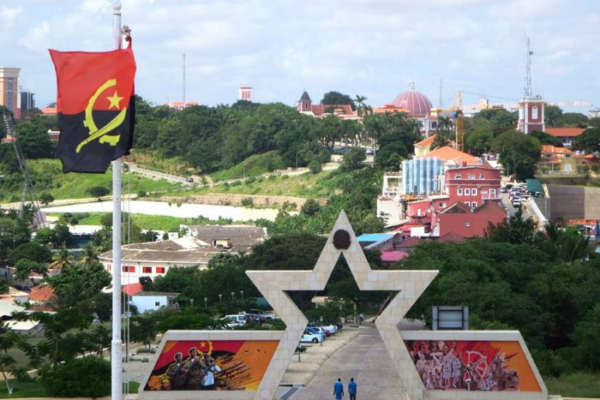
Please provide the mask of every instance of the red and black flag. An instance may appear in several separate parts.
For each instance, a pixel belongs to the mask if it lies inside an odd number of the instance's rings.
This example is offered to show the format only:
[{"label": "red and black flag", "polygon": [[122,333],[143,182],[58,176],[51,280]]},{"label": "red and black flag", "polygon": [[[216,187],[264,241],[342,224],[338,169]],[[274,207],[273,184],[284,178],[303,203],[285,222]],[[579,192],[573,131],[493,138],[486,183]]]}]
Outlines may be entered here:
[{"label": "red and black flag", "polygon": [[134,106],[134,81],[136,65],[131,45],[129,48],[107,52],[63,52],[49,50],[56,70],[58,90],[57,100],[58,123],[60,130],[60,136],[58,148],[58,155],[63,163],[63,172],[104,173],[112,161],[129,154],[132,145],[135,115]]}]

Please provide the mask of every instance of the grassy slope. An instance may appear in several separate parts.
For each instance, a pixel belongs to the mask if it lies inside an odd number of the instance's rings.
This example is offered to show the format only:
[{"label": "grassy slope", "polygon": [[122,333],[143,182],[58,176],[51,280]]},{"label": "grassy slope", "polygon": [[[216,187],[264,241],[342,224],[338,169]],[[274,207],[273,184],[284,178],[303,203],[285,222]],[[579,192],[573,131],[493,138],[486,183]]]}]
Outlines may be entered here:
[{"label": "grassy slope", "polygon": [[[36,190],[38,194],[45,193],[49,193],[56,199],[80,198],[91,197],[86,191],[93,186],[103,186],[111,189],[112,185],[112,171],[102,174],[77,174],[75,173],[63,174],[61,168],[60,161],[51,159],[29,160],[28,165],[36,174],[40,174],[42,178],[38,184]],[[154,180],[139,176],[141,175],[131,174],[131,192],[136,193],[141,190],[149,192],[171,190],[180,188],[179,184],[173,184],[163,180]],[[4,201],[10,201],[11,196],[17,196],[20,200],[22,186],[12,191],[4,191]],[[129,174],[123,174],[123,181],[126,185],[129,181]]]},{"label": "grassy slope", "polygon": [[559,394],[565,397],[577,397],[600,398],[600,373],[575,373],[568,375],[564,375],[559,378],[545,378],[544,380],[550,394]]},{"label": "grassy slope", "polygon": [[[283,162],[275,150],[265,153],[251,156],[240,163],[230,168],[216,172],[209,176],[214,180],[222,180],[235,179],[264,174],[269,172],[269,169],[274,170],[283,168]],[[269,162],[271,163],[270,168],[269,167]]]},{"label": "grassy slope", "polygon": [[180,192],[174,195],[180,196],[195,194],[202,195],[210,193],[224,193],[247,194],[293,196],[308,198],[328,197],[336,192],[339,187],[339,183],[347,176],[347,173],[337,170],[333,171],[326,171],[315,174],[308,173],[301,175],[291,177],[279,176],[272,176],[268,178],[259,178],[250,183],[242,183],[230,185],[218,185],[208,188],[201,188]]}]

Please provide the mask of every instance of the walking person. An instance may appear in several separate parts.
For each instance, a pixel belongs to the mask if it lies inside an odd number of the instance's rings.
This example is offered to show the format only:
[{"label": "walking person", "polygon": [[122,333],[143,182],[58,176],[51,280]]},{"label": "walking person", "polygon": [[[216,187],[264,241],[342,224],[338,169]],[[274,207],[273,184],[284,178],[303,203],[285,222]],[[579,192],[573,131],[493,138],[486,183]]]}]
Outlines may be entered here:
[{"label": "walking person", "polygon": [[338,378],[337,382],[334,385],[334,389],[333,394],[335,395],[335,399],[338,400],[342,400],[342,398],[344,395],[344,386],[342,382],[341,383],[341,378]]},{"label": "walking person", "polygon": [[350,400],[356,400],[357,388],[357,384],[354,380],[354,378],[351,378],[349,383],[348,384],[348,391]]}]

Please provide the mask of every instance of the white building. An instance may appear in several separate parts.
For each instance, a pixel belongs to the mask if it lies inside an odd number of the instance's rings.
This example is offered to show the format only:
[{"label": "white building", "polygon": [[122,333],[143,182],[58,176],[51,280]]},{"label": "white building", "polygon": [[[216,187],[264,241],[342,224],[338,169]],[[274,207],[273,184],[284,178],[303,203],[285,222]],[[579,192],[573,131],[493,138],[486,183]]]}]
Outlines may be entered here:
[{"label": "white building", "polygon": [[139,313],[144,313],[150,311],[156,311],[162,308],[167,308],[176,307],[175,299],[180,293],[160,292],[144,292],[142,291],[132,296],[131,304],[137,307]]}]

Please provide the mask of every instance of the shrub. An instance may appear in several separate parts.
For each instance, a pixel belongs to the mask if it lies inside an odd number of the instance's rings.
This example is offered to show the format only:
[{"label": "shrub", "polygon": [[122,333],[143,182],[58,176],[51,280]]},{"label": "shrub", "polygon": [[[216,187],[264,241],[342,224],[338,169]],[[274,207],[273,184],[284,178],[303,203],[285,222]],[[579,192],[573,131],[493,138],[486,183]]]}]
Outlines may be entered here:
[{"label": "shrub", "polygon": [[143,190],[139,190],[137,194],[139,198],[145,197],[147,196],[147,192]]},{"label": "shrub", "polygon": [[39,198],[39,200],[42,204],[47,205],[55,200],[53,196],[51,194],[47,193],[42,193]]},{"label": "shrub", "polygon": [[308,199],[301,208],[301,212],[306,215],[311,216],[315,215],[316,214],[321,210],[321,206],[320,205],[317,201],[313,199]]},{"label": "shrub", "polygon": [[101,186],[93,186],[86,190],[93,197],[99,200],[100,198],[109,194],[110,192],[108,188]]},{"label": "shrub", "polygon": [[275,175],[270,175],[268,178],[268,180],[272,181],[276,180],[277,176]]},{"label": "shrub", "polygon": [[110,395],[111,389],[111,366],[109,361],[99,358],[91,356],[67,360],[64,364],[59,364],[41,371],[41,381],[49,395],[60,397],[87,397],[96,398]]},{"label": "shrub", "polygon": [[253,199],[249,197],[245,198],[244,197],[241,201],[242,206],[248,207],[253,205]]},{"label": "shrub", "polygon": [[322,171],[322,167],[318,160],[313,160],[309,163],[308,167],[311,173],[315,174],[320,172]]}]

